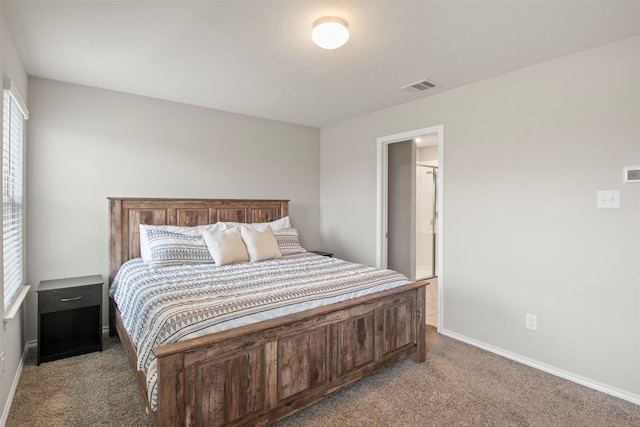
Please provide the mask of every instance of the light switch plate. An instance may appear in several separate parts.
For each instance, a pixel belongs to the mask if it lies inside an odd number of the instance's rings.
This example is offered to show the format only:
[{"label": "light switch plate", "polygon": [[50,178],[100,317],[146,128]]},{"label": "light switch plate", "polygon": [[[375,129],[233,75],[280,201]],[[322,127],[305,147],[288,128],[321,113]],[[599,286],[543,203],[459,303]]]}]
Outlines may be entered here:
[{"label": "light switch plate", "polygon": [[602,190],[597,192],[597,208],[620,208],[620,190]]}]

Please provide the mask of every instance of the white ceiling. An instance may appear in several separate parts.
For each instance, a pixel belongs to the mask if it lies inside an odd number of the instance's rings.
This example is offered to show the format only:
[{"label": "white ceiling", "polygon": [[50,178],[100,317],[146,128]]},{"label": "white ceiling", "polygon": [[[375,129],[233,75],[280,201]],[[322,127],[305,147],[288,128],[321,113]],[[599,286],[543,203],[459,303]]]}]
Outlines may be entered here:
[{"label": "white ceiling", "polygon": [[[3,0],[2,8],[29,75],[108,89],[316,127],[323,126],[413,100],[550,59],[640,34],[640,1],[478,1],[189,1]],[[312,44],[310,34],[313,21],[324,15],[339,15],[348,21],[352,36],[347,44],[338,50],[326,51]],[[421,93],[402,92],[399,88],[426,78],[440,86]]]}]

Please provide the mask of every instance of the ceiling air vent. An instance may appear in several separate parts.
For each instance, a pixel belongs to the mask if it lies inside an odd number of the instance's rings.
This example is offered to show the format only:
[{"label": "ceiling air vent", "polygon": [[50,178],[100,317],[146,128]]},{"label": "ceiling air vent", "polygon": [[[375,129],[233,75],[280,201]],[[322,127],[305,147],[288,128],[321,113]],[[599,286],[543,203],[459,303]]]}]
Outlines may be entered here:
[{"label": "ceiling air vent", "polygon": [[432,88],[436,86],[434,83],[430,82],[427,80],[424,80],[417,82],[404,86],[399,89],[404,90],[405,90],[413,92],[419,92],[427,90]]}]

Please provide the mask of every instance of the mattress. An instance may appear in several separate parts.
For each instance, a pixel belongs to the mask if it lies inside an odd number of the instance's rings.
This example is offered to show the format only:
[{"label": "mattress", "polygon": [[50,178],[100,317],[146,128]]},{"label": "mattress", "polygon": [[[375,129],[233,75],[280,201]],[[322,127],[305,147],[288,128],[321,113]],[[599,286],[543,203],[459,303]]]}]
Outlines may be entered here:
[{"label": "mattress", "polygon": [[157,365],[152,349],[156,347],[323,306],[382,291],[411,283],[406,277],[399,273],[311,253],[303,253],[265,261],[218,266],[214,264],[182,265],[158,268],[149,267],[140,257],[123,263],[114,280],[109,292],[120,312],[123,324],[136,351],[138,370],[145,372],[151,407],[155,410],[157,406]]}]

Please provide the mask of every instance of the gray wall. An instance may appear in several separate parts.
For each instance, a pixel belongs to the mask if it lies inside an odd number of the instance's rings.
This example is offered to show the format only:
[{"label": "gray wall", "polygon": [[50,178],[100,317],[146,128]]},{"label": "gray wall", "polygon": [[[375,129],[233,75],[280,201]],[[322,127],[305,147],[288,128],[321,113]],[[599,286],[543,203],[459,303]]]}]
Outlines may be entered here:
[{"label": "gray wall", "polygon": [[416,152],[417,162],[438,160],[438,145],[433,146],[421,147],[417,148]]},{"label": "gray wall", "polygon": [[[443,124],[444,128],[444,163],[440,166],[444,179],[444,266],[440,283],[443,295],[441,331],[603,389],[640,403],[640,217],[640,184],[622,184],[623,166],[640,165],[640,36],[558,59],[321,129],[321,228],[326,248],[347,259],[374,265],[376,252],[376,138]],[[596,209],[596,190],[621,190],[621,209]],[[538,331],[525,329],[525,312],[538,315]]]},{"label": "gray wall", "polygon": [[[30,83],[29,106],[31,114],[27,155],[27,237],[27,282],[36,286],[41,280],[100,273],[108,277],[108,207],[106,198],[110,196],[290,199],[290,214],[293,226],[299,229],[302,244],[312,250],[319,243],[319,129],[295,125],[143,97],[36,78],[31,78]],[[35,295],[29,295],[28,339],[36,338]]]}]

